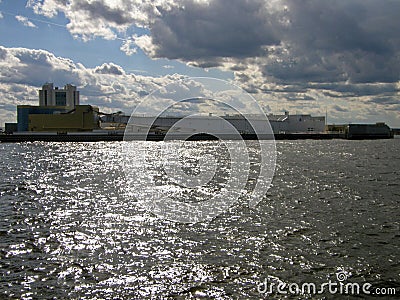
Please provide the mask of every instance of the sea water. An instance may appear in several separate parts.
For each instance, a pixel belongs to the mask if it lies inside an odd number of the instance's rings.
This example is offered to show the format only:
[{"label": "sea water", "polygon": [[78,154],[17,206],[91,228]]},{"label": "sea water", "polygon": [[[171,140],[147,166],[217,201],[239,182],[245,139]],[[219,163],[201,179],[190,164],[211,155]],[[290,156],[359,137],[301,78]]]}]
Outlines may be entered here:
[{"label": "sea water", "polygon": [[[78,298],[82,299],[101,298],[150,298],[165,299],[172,298],[259,299],[267,296],[265,283],[281,285],[281,290],[271,290],[273,298],[305,298],[298,289],[288,290],[288,286],[300,287],[304,283],[313,283],[318,287],[327,282],[337,282],[339,273],[343,273],[347,282],[360,284],[370,283],[372,293],[378,288],[399,288],[400,284],[400,208],[400,138],[386,140],[305,140],[276,142],[277,156],[275,175],[267,193],[253,209],[244,201],[239,201],[228,210],[211,220],[192,224],[184,224],[161,218],[144,208],[134,197],[142,190],[131,191],[122,164],[124,142],[76,143],[30,143],[0,144],[0,284],[1,298]],[[190,142],[185,146],[193,149],[210,147],[214,151],[218,141]],[[307,297],[337,297],[326,289],[321,293]],[[218,184],[209,189],[207,193],[218,193]],[[148,142],[148,148],[158,147],[160,142]],[[151,174],[159,179],[166,175],[160,169],[160,174]],[[246,146],[256,148],[256,142],[249,141]],[[369,297],[362,294],[345,297]]]}]

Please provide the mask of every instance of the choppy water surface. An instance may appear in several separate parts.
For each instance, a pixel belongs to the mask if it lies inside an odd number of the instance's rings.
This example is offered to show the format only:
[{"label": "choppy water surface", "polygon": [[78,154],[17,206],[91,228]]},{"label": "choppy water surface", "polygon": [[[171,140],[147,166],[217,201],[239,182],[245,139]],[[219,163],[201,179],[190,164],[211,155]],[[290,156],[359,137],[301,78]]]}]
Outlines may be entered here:
[{"label": "choppy water surface", "polygon": [[[257,291],[257,285],[267,278],[273,282],[299,283],[308,282],[320,283],[335,279],[335,273],[342,269],[352,282],[369,282],[375,287],[400,287],[400,227],[400,138],[391,140],[369,141],[334,140],[330,141],[277,141],[277,169],[269,192],[255,209],[250,209],[243,201],[209,223],[181,224],[161,219],[145,211],[135,200],[127,187],[121,164],[122,143],[38,143],[1,144],[0,179],[0,282],[1,298],[177,298],[198,298],[237,299],[260,298],[264,296]],[[191,142],[194,147],[215,147],[215,142]],[[285,297],[297,299],[298,295],[281,295],[274,293],[274,297]],[[217,192],[217,186],[208,188],[207,193]]]}]

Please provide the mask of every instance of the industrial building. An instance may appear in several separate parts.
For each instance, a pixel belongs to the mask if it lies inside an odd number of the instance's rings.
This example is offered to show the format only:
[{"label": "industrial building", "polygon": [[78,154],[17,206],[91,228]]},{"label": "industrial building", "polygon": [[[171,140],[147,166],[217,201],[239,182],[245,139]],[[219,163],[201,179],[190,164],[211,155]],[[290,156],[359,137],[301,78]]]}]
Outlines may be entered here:
[{"label": "industrial building", "polygon": [[271,114],[267,116],[270,123],[274,133],[311,133],[321,133],[325,132],[326,119],[325,116],[317,116],[315,117],[308,114],[296,114],[290,115],[289,112],[285,112],[285,115],[275,115]]},{"label": "industrial building", "polygon": [[53,86],[53,83],[47,83],[43,85],[41,90],[39,90],[39,107],[59,106],[63,106],[67,107],[72,108],[80,104],[79,101],[79,92],[76,87],[70,84],[65,85],[63,89],[58,88]]},{"label": "industrial building", "polygon": [[268,114],[270,128],[265,120],[265,116],[249,115],[235,115],[215,116],[211,114],[191,116],[190,117],[161,115],[157,117],[140,115],[129,116],[119,112],[109,114],[101,113],[98,108],[90,105],[80,105],[79,98],[79,92],[75,86],[68,84],[61,88],[56,87],[51,83],[45,83],[39,91],[39,106],[23,105],[17,105],[17,123],[5,123],[5,134],[0,135],[0,141],[57,140],[56,135],[63,135],[62,140],[122,140],[125,134],[139,135],[148,134],[147,138],[151,140],[161,140],[166,133],[188,135],[220,134],[229,138],[233,128],[244,138],[251,139],[259,137],[264,138],[274,137],[278,139],[339,138],[357,139],[370,138],[388,138],[393,137],[393,132],[385,123],[363,124],[326,125],[326,116],[315,117],[308,114],[290,114],[286,112],[281,115]]},{"label": "industrial building", "polygon": [[[128,122],[140,124],[136,132],[165,133],[176,123],[183,117],[173,116],[163,116],[156,118],[152,124],[147,124],[155,118],[152,116],[135,116],[131,118],[121,112],[110,114],[101,113],[98,108],[88,105],[79,105],[79,92],[75,86],[68,84],[62,88],[54,87],[53,83],[45,83],[39,91],[39,106],[21,105],[17,106],[17,124],[7,124],[8,132],[16,127],[18,132],[66,132],[89,131],[100,129],[123,131]],[[227,115],[220,118],[211,117],[211,115],[199,118],[195,122],[193,117],[186,128],[181,128],[181,132],[213,132],[224,131],[222,119],[228,121],[240,134],[254,134],[255,131],[260,132],[260,128],[265,131],[265,118],[260,118],[256,116]],[[314,117],[310,115],[302,114],[291,115],[287,112],[283,115],[267,115],[274,134],[307,133],[323,133],[325,129],[325,117]]]},{"label": "industrial building", "polygon": [[[229,122],[240,134],[254,134],[256,132],[261,133],[265,132],[265,118],[257,116],[228,115],[221,117],[216,117],[210,116],[200,116],[192,117],[182,122],[182,117],[172,116],[161,116],[157,118],[144,116],[133,116],[129,123],[130,130],[137,133],[150,131],[160,133],[167,132],[172,128],[179,133],[199,133],[203,132],[224,133],[231,132],[231,129],[225,124],[224,120]],[[325,130],[325,116],[315,117],[309,115],[301,114],[291,115],[287,112],[283,115],[268,115],[267,117],[271,126],[272,132],[276,134],[299,133],[323,133]],[[173,126],[178,122],[180,126]]]},{"label": "industrial building", "polygon": [[366,138],[375,139],[389,138],[393,138],[394,133],[389,126],[382,122],[379,122],[375,124],[351,124],[331,125],[327,125],[327,132],[332,133],[336,133],[343,134],[345,138],[350,139],[362,139]]},{"label": "industrial building", "polygon": [[[68,84],[62,89],[54,87],[52,83],[46,83],[39,92],[39,106],[21,105],[17,105],[17,122],[16,126],[17,132],[62,132],[90,131],[99,128],[98,108],[90,105],[79,105],[79,92],[74,85]],[[7,128],[15,128],[13,124],[8,124]]]},{"label": "industrial building", "polygon": [[49,114],[29,114],[29,124],[28,131],[43,131],[47,132],[52,131],[62,132],[81,131],[91,131],[99,127],[98,120],[98,108],[90,105],[78,105],[73,109],[65,112]]}]

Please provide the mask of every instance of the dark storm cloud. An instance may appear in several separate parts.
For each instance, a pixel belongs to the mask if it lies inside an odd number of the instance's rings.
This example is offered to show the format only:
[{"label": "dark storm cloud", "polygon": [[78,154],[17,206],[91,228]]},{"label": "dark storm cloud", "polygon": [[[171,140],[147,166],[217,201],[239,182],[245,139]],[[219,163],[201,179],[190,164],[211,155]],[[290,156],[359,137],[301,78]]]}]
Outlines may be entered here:
[{"label": "dark storm cloud", "polygon": [[[234,58],[239,66],[244,58],[260,58],[255,62],[259,66],[262,74],[279,82],[339,82],[348,81],[356,83],[385,82],[395,82],[399,80],[400,52],[400,41],[398,31],[400,20],[396,12],[400,12],[400,1],[348,0],[327,1],[297,0],[276,1],[268,7],[268,2],[259,0],[253,1],[211,1],[207,4],[186,0],[181,7],[162,12],[150,27],[153,56],[186,61],[202,67],[212,67],[224,65],[224,58]],[[235,65],[229,68],[235,71]]]},{"label": "dark storm cloud", "polygon": [[32,0],[30,5],[37,12],[53,16],[56,11],[63,11],[70,21],[68,27],[72,34],[88,38],[92,36],[102,36],[109,39],[116,38],[115,30],[122,32],[132,26],[143,26],[149,31],[149,35],[135,36],[134,40],[139,47],[152,57],[175,59],[203,68],[219,67],[241,73],[253,72],[254,68],[247,70],[248,65],[256,65],[259,71],[258,80],[266,82],[271,79],[281,84],[290,84],[314,82],[345,82],[354,83],[397,82],[400,77],[400,36],[398,32],[400,25],[400,0],[332,0],[328,1],[312,0],[191,0],[117,1],[113,2],[102,0],[93,1],[83,0],[48,0],[38,1]]},{"label": "dark storm cloud", "polygon": [[[400,17],[400,0],[394,0],[244,0],[156,0],[152,1],[60,0],[32,0],[35,11],[51,17],[62,11],[69,21],[67,28],[74,36],[81,36],[85,40],[95,37],[114,39],[120,35],[135,31],[137,35],[131,36],[132,40],[125,41],[127,46],[135,44],[151,57],[174,59],[202,68],[219,68],[233,72],[237,83],[248,92],[267,99],[287,99],[293,104],[308,101],[312,106],[320,96],[325,101],[336,101],[341,104],[349,99],[355,100],[347,103],[354,109],[389,105],[399,99],[400,61]],[[122,80],[126,74],[108,64],[95,69],[96,75],[113,76]],[[11,68],[2,73],[17,76]],[[145,28],[139,31],[137,27]],[[127,51],[131,56],[133,51]]]},{"label": "dark storm cloud", "polygon": [[384,105],[400,105],[400,99],[397,97],[375,97],[371,99],[370,102],[377,104]]},{"label": "dark storm cloud", "polygon": [[352,82],[394,82],[399,80],[400,57],[399,52],[400,43],[399,36],[395,28],[400,28],[400,20],[394,11],[400,11],[400,1],[326,1],[303,1],[291,0],[286,2],[288,6],[286,17],[289,23],[287,30],[281,31],[280,38],[287,45],[285,54],[280,56],[280,60],[267,60],[263,68],[264,74],[271,75],[284,82],[308,81],[317,82],[336,82],[348,80]]},{"label": "dark storm cloud", "polygon": [[290,9],[288,16],[292,25],[287,39],[304,48],[323,50],[332,53],[347,50],[363,50],[376,53],[387,52],[386,45],[383,44],[384,40],[381,36],[375,35],[371,36],[370,32],[362,26],[363,21],[365,18],[369,19],[368,13],[365,6],[369,5],[367,1],[318,1],[308,0],[304,1],[292,0],[288,2]]},{"label": "dark storm cloud", "polygon": [[125,12],[127,11],[117,8],[112,8],[103,1],[93,1],[89,2],[84,0],[77,0],[73,2],[71,9],[76,10],[80,10],[88,12],[90,16],[94,19],[102,18],[107,21],[120,25],[126,24],[131,21],[130,16]]},{"label": "dark storm cloud", "polygon": [[[391,94],[391,95],[400,93],[399,86],[395,83],[371,83],[359,84],[337,83],[322,83],[320,84],[313,84],[310,86],[314,89],[325,90],[336,92],[346,96],[370,96],[379,94],[383,95],[387,94]],[[331,94],[334,95],[334,93]]]},{"label": "dark storm cloud", "polygon": [[218,57],[243,57],[256,56],[260,54],[261,46],[279,44],[280,40],[275,35],[273,26],[267,26],[273,23],[274,16],[266,10],[264,1],[256,0],[251,1],[233,0],[218,0],[205,4],[201,2],[189,1],[183,1],[182,6],[174,10],[161,11],[162,15],[150,27],[152,39],[157,48],[155,56],[188,61],[198,61],[203,62],[208,59]]}]

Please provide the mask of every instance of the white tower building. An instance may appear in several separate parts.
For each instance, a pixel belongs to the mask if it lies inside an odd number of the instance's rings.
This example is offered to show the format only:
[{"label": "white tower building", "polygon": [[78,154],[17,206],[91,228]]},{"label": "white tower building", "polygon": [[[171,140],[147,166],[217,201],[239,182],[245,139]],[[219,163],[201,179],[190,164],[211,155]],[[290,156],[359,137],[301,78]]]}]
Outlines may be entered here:
[{"label": "white tower building", "polygon": [[79,105],[79,91],[77,91],[76,86],[69,84],[65,85],[63,89],[59,89],[58,87],[53,88],[53,83],[47,83],[43,85],[41,90],[39,90],[39,105],[44,107],[51,106],[64,106],[68,107],[73,108],[77,105]]}]

